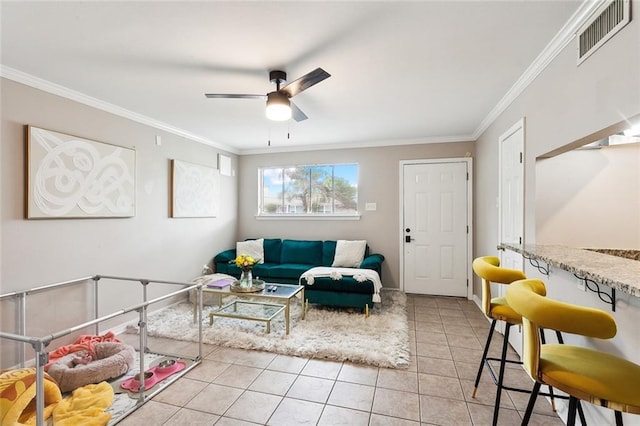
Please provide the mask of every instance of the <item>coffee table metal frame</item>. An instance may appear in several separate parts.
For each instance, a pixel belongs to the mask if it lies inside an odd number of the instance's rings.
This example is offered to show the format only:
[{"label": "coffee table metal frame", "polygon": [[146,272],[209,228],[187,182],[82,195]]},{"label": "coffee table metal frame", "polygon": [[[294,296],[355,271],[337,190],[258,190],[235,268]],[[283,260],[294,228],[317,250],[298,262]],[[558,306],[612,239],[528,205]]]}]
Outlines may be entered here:
[{"label": "coffee table metal frame", "polygon": [[[300,294],[301,316],[301,320],[305,319],[305,309],[304,286],[292,284],[266,283],[264,289],[258,292],[250,293],[244,293],[232,292],[229,285],[221,289],[203,286],[202,289],[203,293],[208,293],[218,295],[218,310],[210,314],[210,324],[212,324],[214,316],[222,316],[233,318],[260,321],[265,321],[267,325],[267,332],[270,332],[270,320],[283,310],[280,310],[267,321],[267,318],[256,318],[230,312],[224,312],[220,315],[220,311],[238,302],[243,303],[261,304],[269,306],[278,305],[284,308],[286,334],[288,335],[290,330],[290,308],[291,300]],[[232,295],[238,298],[222,307],[222,298]],[[196,321],[197,316],[197,306],[193,305],[194,321]],[[276,291],[272,292],[267,290],[271,287],[275,287]],[[242,299],[257,299],[254,301],[248,301]]]},{"label": "coffee table metal frame", "polygon": [[[209,314],[211,327],[213,325],[214,317],[222,317],[240,319],[263,322],[266,324],[266,333],[270,333],[271,320],[285,309],[285,305],[260,302],[236,299],[226,304],[216,311]],[[275,310],[269,311],[265,311],[266,315],[263,316],[247,315],[237,312],[240,305],[252,305],[257,306],[275,308]]]}]

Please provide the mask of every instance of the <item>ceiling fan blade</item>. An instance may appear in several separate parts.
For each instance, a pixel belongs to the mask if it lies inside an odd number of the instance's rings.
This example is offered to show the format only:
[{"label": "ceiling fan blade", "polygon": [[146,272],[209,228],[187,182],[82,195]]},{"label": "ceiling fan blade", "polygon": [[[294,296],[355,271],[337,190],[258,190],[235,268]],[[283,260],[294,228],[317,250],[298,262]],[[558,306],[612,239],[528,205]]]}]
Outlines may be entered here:
[{"label": "ceiling fan blade", "polygon": [[206,94],[204,95],[208,98],[222,98],[243,99],[266,99],[266,95],[241,94]]},{"label": "ceiling fan blade", "polygon": [[281,91],[287,94],[290,98],[307,89],[331,76],[330,74],[325,71],[321,68],[318,68],[288,84],[279,91]]},{"label": "ceiling fan blade", "polygon": [[292,102],[291,101],[290,105],[292,112],[292,118],[297,122],[303,121],[307,119],[309,119],[308,118],[304,112]]}]

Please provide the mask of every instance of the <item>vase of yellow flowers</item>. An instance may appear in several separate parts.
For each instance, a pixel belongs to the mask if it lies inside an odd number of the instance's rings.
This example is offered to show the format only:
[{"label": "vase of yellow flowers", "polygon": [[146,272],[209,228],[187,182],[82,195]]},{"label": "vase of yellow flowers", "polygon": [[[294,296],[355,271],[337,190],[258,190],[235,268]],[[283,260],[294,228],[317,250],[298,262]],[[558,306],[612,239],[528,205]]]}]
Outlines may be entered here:
[{"label": "vase of yellow flowers", "polygon": [[236,266],[241,269],[241,275],[239,281],[239,286],[245,288],[252,287],[253,285],[252,269],[258,261],[258,260],[250,256],[243,254],[241,254],[236,257],[235,262]]}]

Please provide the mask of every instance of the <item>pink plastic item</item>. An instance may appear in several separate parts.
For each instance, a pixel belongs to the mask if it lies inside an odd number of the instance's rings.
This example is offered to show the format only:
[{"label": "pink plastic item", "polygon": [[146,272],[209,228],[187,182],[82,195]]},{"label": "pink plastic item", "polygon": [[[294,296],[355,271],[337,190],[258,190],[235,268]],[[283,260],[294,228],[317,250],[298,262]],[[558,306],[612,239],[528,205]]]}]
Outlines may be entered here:
[{"label": "pink plastic item", "polygon": [[[179,361],[174,361],[176,362],[165,367],[156,366],[151,368],[145,372],[145,390],[149,390],[157,383],[163,380],[173,374],[184,369],[187,365],[183,362]],[[120,386],[125,389],[135,392],[139,391],[140,384],[139,379],[139,374],[136,375],[122,382]]]}]

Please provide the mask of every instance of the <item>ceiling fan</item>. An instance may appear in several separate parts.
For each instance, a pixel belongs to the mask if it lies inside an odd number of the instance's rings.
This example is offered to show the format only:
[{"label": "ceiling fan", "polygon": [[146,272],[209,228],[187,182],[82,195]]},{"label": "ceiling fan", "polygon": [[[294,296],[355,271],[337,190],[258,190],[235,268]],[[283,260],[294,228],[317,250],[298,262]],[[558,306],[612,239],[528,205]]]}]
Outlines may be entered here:
[{"label": "ceiling fan", "polygon": [[285,83],[287,78],[286,72],[278,70],[269,71],[269,77],[271,82],[276,84],[276,90],[265,95],[243,94],[204,94],[208,98],[258,99],[266,99],[266,114],[267,118],[277,121],[284,121],[293,117],[297,122],[302,121],[309,118],[289,99],[331,76],[321,68],[317,68],[281,88],[281,84]]}]

